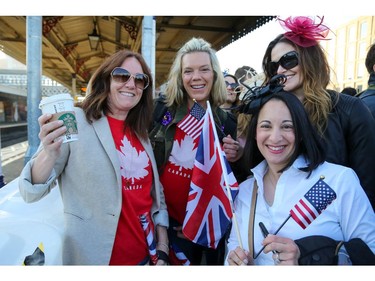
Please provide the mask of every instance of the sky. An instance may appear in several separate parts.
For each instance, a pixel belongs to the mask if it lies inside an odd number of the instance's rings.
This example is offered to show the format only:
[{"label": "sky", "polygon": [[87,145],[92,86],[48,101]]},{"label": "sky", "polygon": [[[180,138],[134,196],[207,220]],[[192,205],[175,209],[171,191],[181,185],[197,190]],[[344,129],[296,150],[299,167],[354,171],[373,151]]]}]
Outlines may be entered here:
[{"label": "sky", "polygon": [[[275,19],[246,35],[245,36],[222,49],[217,51],[217,55],[219,59],[221,67],[223,71],[227,69],[230,74],[234,74],[236,69],[244,65],[253,67],[258,73],[262,72],[262,59],[265,51],[270,41],[272,41],[278,34],[286,32]],[[334,15],[329,15],[324,17],[324,22],[329,28],[333,30],[359,16],[355,14],[349,16],[341,17]],[[335,35],[331,32],[328,36],[328,38]],[[284,19],[288,16],[279,16]],[[315,22],[319,22],[317,18]]]}]

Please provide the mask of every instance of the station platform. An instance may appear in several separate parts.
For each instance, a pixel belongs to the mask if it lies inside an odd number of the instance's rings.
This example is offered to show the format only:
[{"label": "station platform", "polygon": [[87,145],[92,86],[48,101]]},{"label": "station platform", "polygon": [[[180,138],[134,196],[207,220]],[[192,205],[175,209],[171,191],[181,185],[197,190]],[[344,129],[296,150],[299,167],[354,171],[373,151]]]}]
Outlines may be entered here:
[{"label": "station platform", "polygon": [[25,164],[25,154],[28,148],[28,142],[24,141],[1,149],[1,158],[2,172],[4,176],[5,182],[9,183],[15,179],[19,176]]}]

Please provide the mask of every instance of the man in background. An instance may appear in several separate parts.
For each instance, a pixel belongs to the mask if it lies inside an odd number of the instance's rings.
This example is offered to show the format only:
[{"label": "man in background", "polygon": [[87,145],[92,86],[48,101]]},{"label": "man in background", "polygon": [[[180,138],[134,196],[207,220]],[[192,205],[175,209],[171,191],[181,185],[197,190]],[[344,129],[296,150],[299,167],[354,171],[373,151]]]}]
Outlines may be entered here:
[{"label": "man in background", "polygon": [[369,74],[370,74],[368,82],[368,89],[360,93],[359,93],[358,97],[361,98],[363,102],[367,105],[371,112],[374,118],[375,118],[375,43],[373,44],[372,44],[367,54],[365,62],[366,67]]},{"label": "man in background", "polygon": [[356,96],[358,94],[356,89],[352,87],[346,87],[340,92],[346,94],[353,96]]},{"label": "man in background", "polygon": [[242,82],[244,82],[250,79],[256,75],[258,75],[257,74],[256,70],[249,66],[241,66],[243,67],[239,67],[235,72],[235,76],[239,80],[240,84]]}]

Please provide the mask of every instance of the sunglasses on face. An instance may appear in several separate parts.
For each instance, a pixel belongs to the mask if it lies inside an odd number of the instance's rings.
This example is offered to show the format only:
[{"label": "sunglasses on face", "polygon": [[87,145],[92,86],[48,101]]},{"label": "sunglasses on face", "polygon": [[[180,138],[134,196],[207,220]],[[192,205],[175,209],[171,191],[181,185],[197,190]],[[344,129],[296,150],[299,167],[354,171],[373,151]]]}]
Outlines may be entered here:
[{"label": "sunglasses on face", "polygon": [[225,82],[227,89],[229,85],[230,89],[237,93],[241,91],[240,86],[238,83],[230,83],[226,81]]},{"label": "sunglasses on face", "polygon": [[145,74],[137,73],[133,75],[129,71],[125,69],[120,67],[115,67],[111,73],[112,80],[116,82],[116,83],[120,83],[124,84],[129,82],[131,78],[133,78],[135,86],[139,89],[143,90],[147,88],[149,84],[149,77]]},{"label": "sunglasses on face", "polygon": [[293,68],[299,64],[298,55],[299,54],[295,51],[290,51],[282,56],[279,60],[278,62],[269,62],[268,67],[269,72],[271,75],[275,75],[276,74],[279,67],[281,65],[284,69],[289,70]]}]

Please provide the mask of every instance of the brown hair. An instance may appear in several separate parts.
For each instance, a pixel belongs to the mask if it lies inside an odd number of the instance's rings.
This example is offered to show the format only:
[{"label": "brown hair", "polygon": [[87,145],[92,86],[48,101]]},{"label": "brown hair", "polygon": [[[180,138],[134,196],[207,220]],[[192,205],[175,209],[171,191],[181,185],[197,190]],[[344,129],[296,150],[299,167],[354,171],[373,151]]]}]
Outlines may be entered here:
[{"label": "brown hair", "polygon": [[306,111],[307,111],[312,122],[322,136],[327,125],[329,112],[333,109],[332,100],[330,95],[326,89],[330,80],[330,68],[323,49],[319,44],[308,47],[301,47],[287,39],[282,33],[269,43],[263,59],[262,66],[266,77],[264,84],[268,83],[273,75],[268,69],[268,65],[271,60],[271,53],[276,44],[281,42],[286,43],[294,47],[299,56],[299,62],[303,79],[303,85],[304,99],[303,103]]},{"label": "brown hair", "polygon": [[105,115],[111,111],[108,104],[108,98],[110,91],[111,73],[114,68],[121,66],[125,59],[132,57],[136,58],[141,65],[143,71],[150,79],[149,86],[145,89],[139,102],[135,107],[130,110],[127,116],[125,125],[132,129],[139,137],[145,140],[148,138],[147,129],[151,124],[152,118],[153,98],[152,94],[153,84],[151,72],[144,59],[140,54],[127,50],[121,50],[108,57],[94,73],[89,82],[85,99],[77,105],[84,110],[88,122],[92,123],[92,121],[101,118],[104,112]]}]

